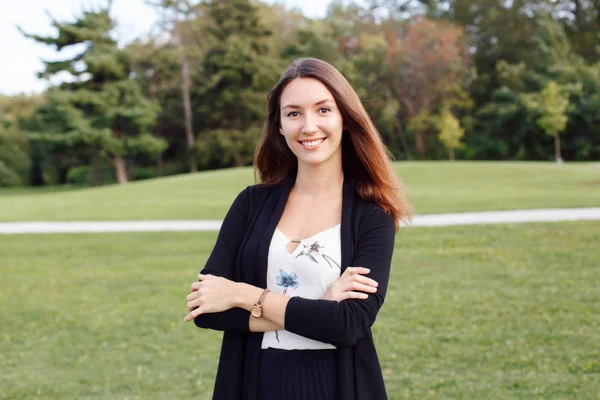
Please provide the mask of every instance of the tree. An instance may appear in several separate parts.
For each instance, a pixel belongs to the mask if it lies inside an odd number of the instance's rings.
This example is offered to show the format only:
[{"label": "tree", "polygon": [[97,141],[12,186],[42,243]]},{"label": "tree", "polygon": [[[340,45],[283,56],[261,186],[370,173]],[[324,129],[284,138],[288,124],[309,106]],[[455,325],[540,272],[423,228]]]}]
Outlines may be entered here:
[{"label": "tree", "polygon": [[[110,1],[108,7],[95,11],[86,11],[73,22],[64,23],[53,20],[51,25],[58,31],[55,36],[45,37],[23,33],[39,43],[55,46],[58,51],[78,45],[83,47],[83,51],[71,58],[53,62],[45,62],[46,67],[39,77],[49,78],[59,73],[68,73],[72,79],[48,90],[48,109],[59,113],[60,124],[46,124],[44,120],[39,121],[40,130],[31,136],[35,141],[52,143],[54,150],[66,155],[73,152],[92,158],[96,180],[99,175],[100,157],[107,157],[114,167],[118,183],[127,183],[126,158],[138,155],[156,155],[164,150],[166,142],[151,135],[149,131],[159,110],[158,104],[147,99],[143,94],[137,81],[129,77],[132,71],[132,60],[127,52],[119,48],[117,43],[111,36],[114,24],[109,14]],[[56,115],[48,113],[49,122],[56,122]]]},{"label": "tree", "polygon": [[439,132],[439,139],[449,151],[449,157],[450,161],[455,161],[455,149],[462,147],[461,139],[464,135],[464,131],[461,127],[459,122],[447,107],[444,107],[436,124]]},{"label": "tree", "polygon": [[[251,0],[212,0],[200,5],[202,11],[209,19],[207,28],[211,45],[203,59],[202,66],[195,75],[195,94],[200,100],[195,112],[202,118],[203,124],[198,135],[197,145],[203,168],[212,168],[247,165],[252,162],[252,154],[264,122],[266,93],[276,82],[284,65],[275,52],[272,32],[260,18],[259,8]],[[234,151],[239,156],[227,156],[227,162],[220,158],[220,154],[232,155]]]},{"label": "tree", "polygon": [[561,151],[559,134],[565,129],[568,119],[566,112],[569,102],[568,98],[561,93],[561,89],[556,82],[550,81],[540,93],[541,115],[537,120],[538,125],[549,135],[554,137],[555,147],[555,158],[557,163],[562,163]]},{"label": "tree", "polygon": [[15,186],[29,183],[32,163],[30,156],[30,147],[27,138],[24,133],[23,124],[30,117],[35,107],[44,102],[43,96],[28,96],[24,95],[8,96],[0,96],[0,187],[5,186]]},{"label": "tree", "polygon": [[425,133],[432,121],[431,117],[442,104],[446,104],[453,99],[465,98],[465,89],[468,85],[470,75],[467,52],[462,41],[462,29],[451,24],[447,23],[431,21],[421,18],[414,18],[406,27],[400,38],[397,59],[392,76],[392,87],[398,100],[409,127],[414,132],[417,152],[421,158],[425,157],[426,150]]},{"label": "tree", "polygon": [[147,4],[152,5],[163,11],[162,23],[164,27],[172,36],[171,42],[176,46],[178,52],[179,58],[181,82],[181,91],[183,103],[185,133],[187,149],[187,156],[190,172],[197,172],[198,167],[193,126],[191,94],[190,61],[188,55],[188,47],[185,40],[186,36],[184,30],[186,26],[190,26],[190,21],[195,18],[194,11],[195,7],[187,0],[161,0],[158,2],[147,1]]}]

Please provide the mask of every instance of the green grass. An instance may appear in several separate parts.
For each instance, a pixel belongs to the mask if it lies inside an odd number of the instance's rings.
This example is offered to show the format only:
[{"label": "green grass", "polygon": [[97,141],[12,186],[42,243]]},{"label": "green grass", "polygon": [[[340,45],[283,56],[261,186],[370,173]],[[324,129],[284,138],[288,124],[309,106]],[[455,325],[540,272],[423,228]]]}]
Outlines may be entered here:
[{"label": "green grass", "polygon": [[90,186],[80,185],[56,185],[54,186],[49,186],[35,187],[27,186],[23,187],[7,188],[0,188],[0,197],[15,196],[38,195],[47,193],[51,193],[66,192],[84,189],[88,188]]},{"label": "green grass", "polygon": [[[397,238],[388,297],[373,330],[391,399],[591,399],[600,397],[600,226],[598,222],[557,223],[402,229]],[[8,235],[0,238],[1,270],[0,399],[210,399],[220,343],[220,334],[183,323],[187,290],[207,257],[216,237],[214,233],[91,234],[87,235]]]},{"label": "green grass", "polygon": [[[552,163],[473,162],[402,162],[396,164],[396,169],[405,183],[409,197],[417,213],[434,213],[532,208],[573,207],[600,206],[600,163],[588,163],[557,165]],[[0,221],[16,221],[131,220],[188,219],[222,219],[236,194],[254,181],[251,168],[239,168],[135,182],[122,186],[118,185],[65,191],[0,191]]]}]

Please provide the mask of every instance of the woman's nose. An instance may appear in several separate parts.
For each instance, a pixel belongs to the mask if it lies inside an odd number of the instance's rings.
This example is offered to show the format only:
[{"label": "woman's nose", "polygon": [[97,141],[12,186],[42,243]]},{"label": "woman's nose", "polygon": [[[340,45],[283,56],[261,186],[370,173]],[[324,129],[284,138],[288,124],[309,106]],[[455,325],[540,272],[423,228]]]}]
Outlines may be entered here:
[{"label": "woman's nose", "polygon": [[318,131],[318,127],[317,126],[314,122],[312,118],[313,117],[307,116],[304,120],[304,124],[302,129],[302,133],[309,134],[313,134],[317,132]]}]

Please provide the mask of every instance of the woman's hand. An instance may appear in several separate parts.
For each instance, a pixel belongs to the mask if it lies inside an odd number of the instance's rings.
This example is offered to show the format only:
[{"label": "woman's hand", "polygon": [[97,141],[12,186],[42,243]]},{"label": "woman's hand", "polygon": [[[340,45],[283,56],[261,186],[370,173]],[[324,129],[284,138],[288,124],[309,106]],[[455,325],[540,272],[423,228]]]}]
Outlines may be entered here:
[{"label": "woman's hand", "polygon": [[234,307],[234,299],[236,292],[236,283],[225,278],[209,275],[198,274],[200,282],[194,282],[191,286],[192,293],[187,296],[187,307],[190,312],[184,319],[185,322],[191,321],[197,316],[201,314],[222,312],[230,309]]},{"label": "woman's hand", "polygon": [[368,299],[368,293],[376,293],[378,284],[375,280],[362,275],[370,273],[369,269],[362,267],[348,267],[340,277],[331,285],[323,298],[325,300],[332,300],[340,302],[347,299]]}]

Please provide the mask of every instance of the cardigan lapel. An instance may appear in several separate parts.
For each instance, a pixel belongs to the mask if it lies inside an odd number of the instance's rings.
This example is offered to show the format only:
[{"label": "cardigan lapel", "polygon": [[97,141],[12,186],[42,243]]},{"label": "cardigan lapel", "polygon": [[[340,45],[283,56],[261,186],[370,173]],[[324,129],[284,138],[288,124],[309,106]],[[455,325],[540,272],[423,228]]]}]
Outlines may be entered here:
[{"label": "cardigan lapel", "polygon": [[[268,254],[271,241],[276,228],[284,211],[287,201],[295,180],[296,174],[292,174],[283,184],[278,190],[274,191],[275,195],[271,204],[275,204],[264,230],[260,242],[258,253],[257,279],[259,287],[266,287],[268,282],[266,282],[268,263]],[[268,213],[271,211],[267,209],[266,212]]]},{"label": "cardigan lapel", "polygon": [[353,251],[352,218],[353,218],[352,213],[354,203],[355,191],[353,183],[349,177],[345,175],[343,185],[342,213],[341,228],[341,274],[343,274],[345,270],[349,265],[353,257]]}]

